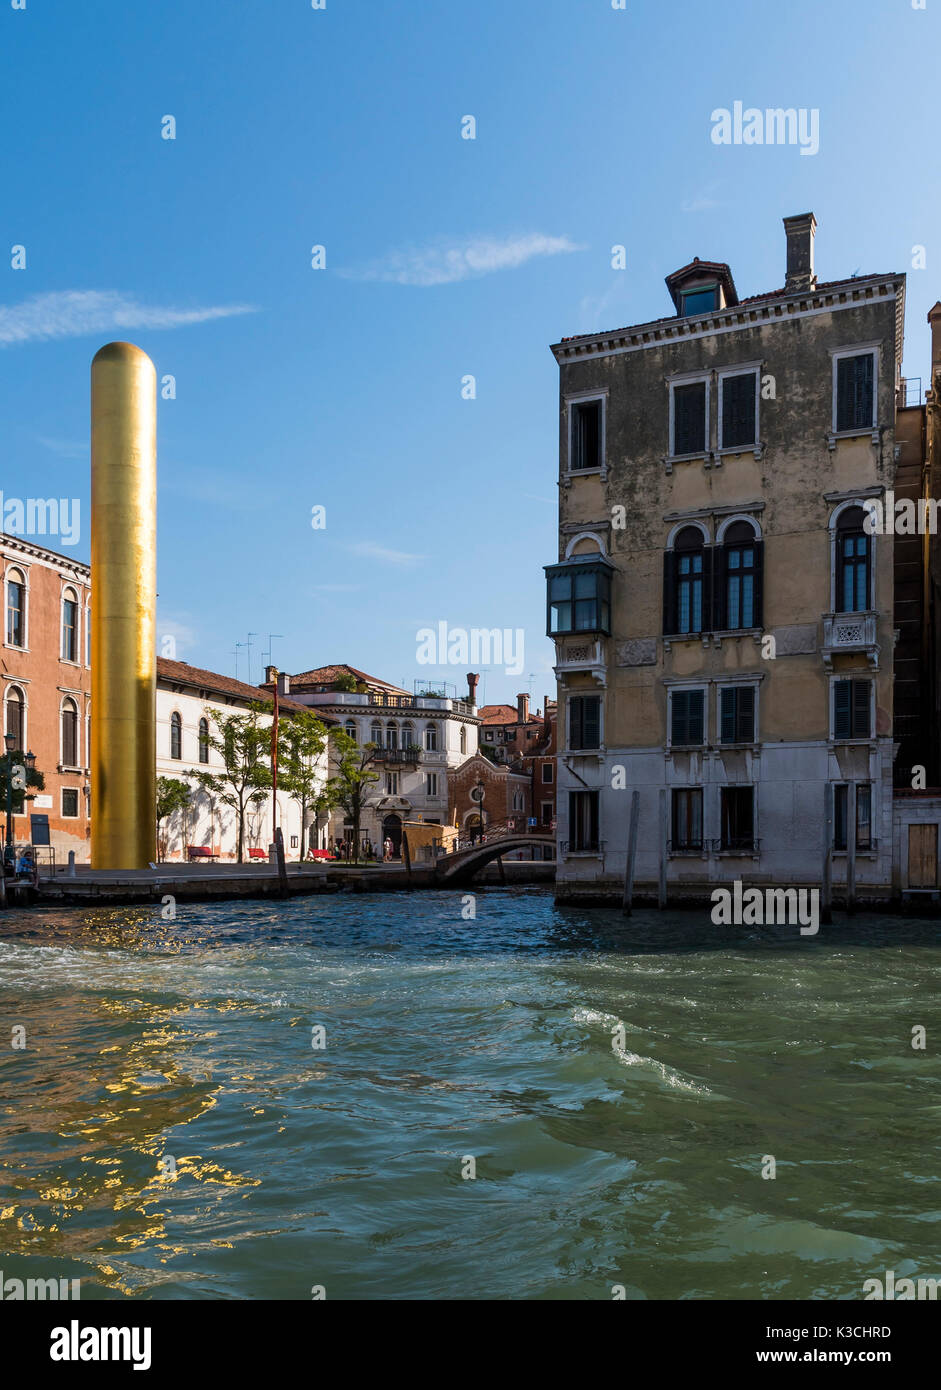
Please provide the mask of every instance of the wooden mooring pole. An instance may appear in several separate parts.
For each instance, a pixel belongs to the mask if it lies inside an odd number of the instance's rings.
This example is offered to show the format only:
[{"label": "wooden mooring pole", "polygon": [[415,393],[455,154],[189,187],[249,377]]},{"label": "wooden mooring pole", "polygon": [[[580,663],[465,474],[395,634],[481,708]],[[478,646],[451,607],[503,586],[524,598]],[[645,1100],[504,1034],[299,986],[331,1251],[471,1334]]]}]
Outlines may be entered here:
[{"label": "wooden mooring pole", "polygon": [[638,828],[639,804],[639,791],[635,788],[632,792],[630,816],[628,848],[622,905],[623,914],[629,917],[632,913],[632,902]]}]

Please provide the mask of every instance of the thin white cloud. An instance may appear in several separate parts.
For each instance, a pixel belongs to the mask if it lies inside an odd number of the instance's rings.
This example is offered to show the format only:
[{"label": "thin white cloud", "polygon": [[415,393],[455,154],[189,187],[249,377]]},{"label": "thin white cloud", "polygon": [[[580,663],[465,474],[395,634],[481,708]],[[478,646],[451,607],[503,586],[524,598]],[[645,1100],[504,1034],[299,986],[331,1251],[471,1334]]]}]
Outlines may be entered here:
[{"label": "thin white cloud", "polygon": [[347,278],[427,287],[454,283],[517,267],[534,258],[573,252],[584,249],[566,237],[554,237],[534,233],[503,238],[483,237],[389,253],[386,257],[369,265],[339,272]]},{"label": "thin white cloud", "polygon": [[398,565],[411,565],[423,560],[423,556],[394,550],[382,547],[372,542],[364,541],[347,547],[351,553],[362,558],[375,559],[386,563]]},{"label": "thin white cloud", "polygon": [[75,441],[51,438],[38,435],[34,437],[39,444],[50,451],[66,459],[87,459],[89,455],[89,441]]},{"label": "thin white cloud", "polygon": [[142,304],[132,296],[116,291],[62,291],[35,295],[18,304],[0,308],[0,346],[109,333],[127,329],[169,329],[254,312],[254,306],[239,304],[188,309]]}]

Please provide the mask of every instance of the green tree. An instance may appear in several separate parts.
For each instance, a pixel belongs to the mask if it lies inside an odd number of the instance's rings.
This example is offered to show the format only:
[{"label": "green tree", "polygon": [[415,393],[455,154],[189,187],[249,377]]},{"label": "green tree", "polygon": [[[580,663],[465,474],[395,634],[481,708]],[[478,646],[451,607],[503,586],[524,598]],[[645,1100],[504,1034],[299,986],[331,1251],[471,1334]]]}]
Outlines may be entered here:
[{"label": "green tree", "polygon": [[157,777],[156,815],[157,841],[158,858],[162,860],[167,852],[167,845],[165,840],[161,838],[161,823],[177,812],[184,812],[189,808],[192,795],[191,788],[180,779],[169,777]]},{"label": "green tree", "polygon": [[[45,788],[44,775],[35,769],[31,771],[26,763],[25,754],[20,750],[15,750],[0,758],[0,811],[5,816],[7,801],[7,792],[8,780],[13,782],[12,806],[14,814],[24,814],[27,802],[33,799],[30,792],[41,791]],[[17,768],[23,768],[25,786],[18,784],[21,780],[15,772]]]},{"label": "green tree", "polygon": [[354,854],[358,856],[360,844],[360,829],[363,811],[368,804],[370,787],[379,781],[379,775],[372,767],[379,747],[373,742],[360,747],[355,740],[342,729],[333,729],[330,734],[337,759],[337,771],[328,784],[335,805],[339,806],[353,825]]},{"label": "green tree", "polygon": [[305,858],[308,814],[312,811],[318,816],[330,807],[332,800],[321,780],[322,768],[321,756],[326,743],[327,729],[312,711],[304,710],[283,717],[279,723],[278,758],[278,773],[279,789],[283,789],[298,803],[301,815],[300,860]]},{"label": "green tree", "polygon": [[333,684],[334,690],[341,692],[352,692],[356,690],[358,683],[357,678],[350,672],[342,672]]},{"label": "green tree", "polygon": [[251,703],[248,713],[225,715],[208,706],[205,712],[210,725],[208,740],[210,750],[216,754],[223,764],[222,771],[214,772],[191,768],[189,776],[235,812],[237,828],[237,861],[242,864],[244,857],[245,820],[248,809],[262,805],[272,786],[270,762],[271,731],[269,726],[261,723],[261,716],[272,711],[273,706],[267,702]]}]

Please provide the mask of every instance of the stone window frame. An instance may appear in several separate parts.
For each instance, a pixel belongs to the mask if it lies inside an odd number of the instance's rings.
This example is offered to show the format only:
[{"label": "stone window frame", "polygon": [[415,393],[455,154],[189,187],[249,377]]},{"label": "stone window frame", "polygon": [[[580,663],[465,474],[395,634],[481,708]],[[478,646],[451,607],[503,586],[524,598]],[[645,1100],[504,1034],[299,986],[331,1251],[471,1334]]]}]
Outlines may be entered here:
[{"label": "stone window frame", "polygon": [[[30,591],[29,566],[11,558],[5,565],[3,587],[4,610],[3,615],[3,646],[15,652],[29,652],[29,626],[31,605],[30,600]],[[19,645],[9,642],[7,636],[8,629],[9,587],[11,570],[17,572],[22,578],[24,589],[23,644]]]},{"label": "stone window frame", "polygon": [[[63,583],[60,594],[59,661],[65,664],[75,666],[82,666],[83,642],[82,620],[83,598],[79,589],[73,581]],[[71,657],[64,655],[65,623],[65,605],[68,600],[75,603],[75,626],[74,637],[75,655]]]},{"label": "stone window frame", "polygon": [[11,694],[14,690],[18,692],[22,701],[22,746],[20,750],[25,752],[29,744],[28,726],[29,710],[28,692],[19,678],[9,678],[3,693],[3,722],[2,735],[6,735],[8,724],[7,710]]},{"label": "stone window frame", "polygon": [[[599,475],[602,481],[606,480],[608,471],[607,464],[607,410],[609,393],[607,386],[580,391],[568,392],[564,395],[565,429],[565,466],[560,470],[561,480],[564,486],[569,486],[574,478]],[[600,464],[598,468],[584,469],[572,469],[574,412],[571,407],[592,402],[599,401],[601,405],[600,414],[599,446]]]},{"label": "stone window frame", "polygon": [[[666,722],[664,748],[666,754],[670,755],[674,749],[678,751],[705,751],[709,746],[710,702],[710,686],[712,681],[708,678],[699,677],[695,678],[666,678],[664,682],[667,696]],[[703,738],[700,744],[674,744],[672,738],[673,714],[673,694],[676,689],[684,691],[702,690],[703,696]]]},{"label": "stone window frame", "polygon": [[[866,512],[866,501],[877,495],[882,496],[884,489],[865,489],[858,494],[843,498],[831,510],[828,522],[830,557],[830,599],[829,612],[834,615],[845,611],[836,607],[839,596],[838,559],[839,517],[846,511],[857,507]],[[860,612],[859,617],[875,613],[876,577],[878,557],[875,532],[870,535],[868,607]]]},{"label": "stone window frame", "polygon": [[[829,349],[831,361],[831,413],[830,428],[827,434],[828,449],[835,450],[837,440],[870,436],[874,445],[879,443],[879,395],[883,342],[877,340]],[[844,358],[868,355],[874,356],[873,374],[872,421],[870,425],[849,430],[838,430],[837,425],[838,393],[838,361]]]},{"label": "stone window frame", "polygon": [[[709,463],[713,457],[711,447],[712,402],[711,381],[713,374],[712,369],[701,369],[696,371],[676,373],[667,378],[669,398],[668,450],[664,460],[670,466],[675,463],[702,459]],[[675,451],[675,409],[674,396],[675,388],[700,383],[705,383],[704,449],[678,455]]]},{"label": "stone window frame", "polygon": [[[717,369],[716,374],[717,381],[716,428],[716,454],[717,460],[725,456],[748,453],[753,453],[757,459],[761,458],[763,450],[761,443],[761,378],[764,361],[751,361]],[[749,444],[726,446],[722,441],[723,399],[723,381],[728,377],[750,374],[755,374],[755,421],[754,440]]]},{"label": "stone window frame", "polygon": [[[877,695],[875,673],[859,668],[851,668],[840,672],[830,674],[828,684],[828,746],[832,748],[838,746],[867,747],[874,750],[877,743],[876,721]],[[868,682],[870,689],[869,735],[847,739],[837,738],[835,731],[836,714],[835,707],[835,689],[837,681]]]}]

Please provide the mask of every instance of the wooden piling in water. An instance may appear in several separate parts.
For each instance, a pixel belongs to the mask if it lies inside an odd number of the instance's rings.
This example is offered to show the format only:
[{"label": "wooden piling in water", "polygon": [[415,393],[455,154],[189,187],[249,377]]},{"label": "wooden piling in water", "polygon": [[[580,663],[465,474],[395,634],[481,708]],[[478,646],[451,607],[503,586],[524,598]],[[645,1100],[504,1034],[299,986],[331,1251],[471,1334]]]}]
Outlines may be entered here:
[{"label": "wooden piling in water", "polygon": [[832,922],[832,852],[833,830],[833,803],[834,799],[833,784],[828,781],[824,787],[824,833],[821,902],[821,921],[826,924]]},{"label": "wooden piling in water", "polygon": [[629,830],[629,838],[622,906],[623,914],[629,917],[632,913],[632,901],[638,826],[639,804],[639,791],[635,788],[632,793]]},{"label": "wooden piling in water", "polygon": [[660,856],[658,891],[658,906],[660,910],[664,910],[667,902],[667,818],[666,799],[667,793],[665,788],[661,788],[659,795],[659,843]]}]

